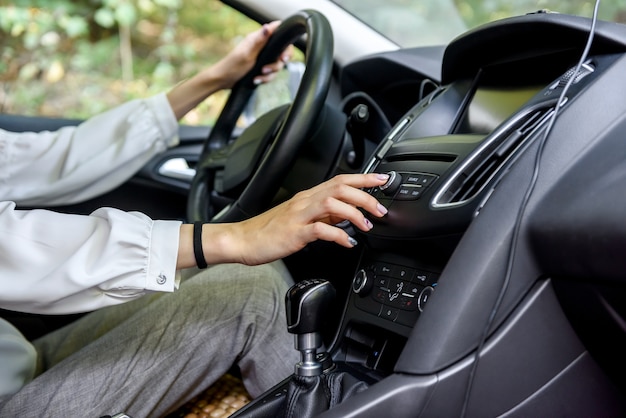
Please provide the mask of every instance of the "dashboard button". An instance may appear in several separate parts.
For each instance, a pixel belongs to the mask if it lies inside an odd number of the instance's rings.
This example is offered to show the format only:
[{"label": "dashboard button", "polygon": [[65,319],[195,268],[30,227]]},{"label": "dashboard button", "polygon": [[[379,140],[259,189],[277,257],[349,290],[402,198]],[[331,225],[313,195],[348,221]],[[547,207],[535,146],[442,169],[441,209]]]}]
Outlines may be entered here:
[{"label": "dashboard button", "polygon": [[398,309],[387,306],[383,306],[381,311],[379,315],[380,317],[393,321],[395,321],[397,317],[399,312]]},{"label": "dashboard button", "polygon": [[421,195],[423,191],[423,187],[420,185],[413,185],[403,184],[399,189],[395,197],[396,200],[417,200]]},{"label": "dashboard button", "polygon": [[407,184],[411,184],[416,185],[421,184],[422,174],[414,173],[407,173],[403,176],[405,177],[405,181],[403,181]]},{"label": "dashboard button", "polygon": [[420,312],[422,312],[425,306],[425,305],[434,291],[434,288],[431,286],[426,286],[422,291],[419,296],[418,301],[418,307]]},{"label": "dashboard button", "polygon": [[360,269],[355,275],[353,279],[352,287],[353,292],[361,296],[367,295],[371,290],[373,286],[374,276],[373,272],[370,272],[364,269]]}]

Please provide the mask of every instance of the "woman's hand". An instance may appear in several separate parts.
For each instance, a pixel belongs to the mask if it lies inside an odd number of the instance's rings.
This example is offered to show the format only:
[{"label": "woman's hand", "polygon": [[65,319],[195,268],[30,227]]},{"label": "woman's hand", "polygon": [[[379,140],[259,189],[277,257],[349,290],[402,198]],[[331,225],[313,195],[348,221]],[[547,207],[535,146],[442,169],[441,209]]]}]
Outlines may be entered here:
[{"label": "woman's hand", "polygon": [[[280,21],[274,21],[264,25],[259,29],[249,34],[227,55],[214,66],[215,73],[222,81],[222,88],[228,89],[233,87],[235,83],[251,70],[255,63],[260,52],[277,27],[280,25]],[[255,77],[254,81],[258,84],[270,81],[275,77],[276,73],[283,69],[285,64],[291,57],[293,53],[293,46],[289,45],[283,52],[277,61],[273,63],[267,64],[263,67],[259,75]]]},{"label": "woman's hand", "polygon": [[[259,53],[280,23],[279,21],[274,21],[249,34],[228,54],[215,64],[205,69],[194,76],[178,84],[168,92],[167,97],[176,118],[180,119],[199,104],[212,94],[219,90],[232,88],[236,82],[251,70],[255,63]],[[283,69],[285,64],[292,56],[293,46],[289,45],[276,62],[265,65],[259,75],[255,77],[254,82],[258,84],[270,81],[275,77],[276,73]]]},{"label": "woman's hand", "polygon": [[[375,217],[383,217],[388,210],[372,196],[361,189],[379,186],[385,183],[388,178],[386,174],[370,174],[349,174],[339,175],[310,189],[300,192],[287,201],[255,217],[237,223],[211,224],[203,224],[202,239],[204,255],[208,264],[232,262],[254,265],[270,262],[282,258],[300,250],[313,241],[320,240],[330,241],[349,248],[357,244],[344,230],[334,225],[348,219],[353,225],[363,231],[369,231],[373,225],[359,208],[363,209]],[[179,268],[194,266],[192,243],[192,225],[182,225],[181,230],[181,248],[179,248]]]}]

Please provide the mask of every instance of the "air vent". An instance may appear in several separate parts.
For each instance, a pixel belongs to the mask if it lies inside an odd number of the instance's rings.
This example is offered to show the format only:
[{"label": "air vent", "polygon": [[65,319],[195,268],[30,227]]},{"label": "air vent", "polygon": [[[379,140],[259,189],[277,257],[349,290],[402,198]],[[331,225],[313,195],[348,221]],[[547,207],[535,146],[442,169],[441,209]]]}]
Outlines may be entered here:
[{"label": "air vent", "polygon": [[467,159],[435,197],[433,205],[437,207],[442,207],[462,204],[475,197],[496,174],[510,157],[541,124],[553,113],[554,107],[534,110],[512,122],[512,126],[492,135],[491,139],[486,141]]},{"label": "air vent", "polygon": [[415,153],[398,155],[394,155],[386,157],[387,162],[402,161],[400,162],[413,161],[424,161],[439,162],[452,163],[457,157],[456,155],[430,152],[431,153],[422,153],[419,152]]},{"label": "air vent", "polygon": [[[591,61],[589,60],[582,64],[578,72],[575,71],[577,67],[571,67],[566,73],[562,75],[559,79],[550,89],[562,88],[568,83],[571,78],[574,78],[571,84],[576,84],[582,80],[582,79],[595,71],[595,67]],[[574,77],[575,73],[577,75]]]}]

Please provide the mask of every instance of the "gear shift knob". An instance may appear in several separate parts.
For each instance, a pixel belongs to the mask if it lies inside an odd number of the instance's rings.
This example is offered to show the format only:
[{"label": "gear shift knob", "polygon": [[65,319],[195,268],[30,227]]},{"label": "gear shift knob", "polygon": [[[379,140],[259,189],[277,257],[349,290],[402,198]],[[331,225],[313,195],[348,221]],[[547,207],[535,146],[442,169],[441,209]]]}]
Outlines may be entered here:
[{"label": "gear shift knob", "polygon": [[309,279],[297,283],[290,288],[286,295],[287,326],[290,333],[297,334],[302,334],[320,331],[328,307],[335,297],[335,290],[329,281],[321,279]]},{"label": "gear shift knob", "polygon": [[329,306],[335,296],[335,290],[331,283],[322,279],[309,279],[297,283],[288,290],[285,299],[288,332],[295,334],[295,348],[301,352],[301,361],[296,365],[295,374],[305,376],[314,376],[322,373],[322,365],[316,360],[316,351],[322,344],[322,338],[320,332]]}]

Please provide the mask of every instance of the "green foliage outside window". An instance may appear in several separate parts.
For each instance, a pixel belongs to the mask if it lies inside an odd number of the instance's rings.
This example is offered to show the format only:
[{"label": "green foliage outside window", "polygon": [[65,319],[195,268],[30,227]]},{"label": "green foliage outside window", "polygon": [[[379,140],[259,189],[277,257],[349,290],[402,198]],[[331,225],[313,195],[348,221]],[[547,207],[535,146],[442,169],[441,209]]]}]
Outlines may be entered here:
[{"label": "green foliage outside window", "polygon": [[[84,118],[132,98],[143,97],[168,89],[174,84],[221,58],[245,34],[257,28],[258,24],[215,0],[94,0],[88,1],[56,0],[16,1],[9,5],[0,5],[0,41],[3,46],[0,52],[0,112]],[[190,115],[190,122],[209,122],[216,116],[210,101],[199,112]],[[223,101],[223,97],[215,97],[214,101]]]},{"label": "green foliage outside window", "polygon": [[[0,112],[9,113],[85,118],[129,99],[148,96],[168,89],[175,83],[193,74],[222,57],[247,33],[258,28],[258,24],[216,0],[13,0],[0,0]],[[480,23],[544,8],[557,12],[591,16],[595,0],[430,0],[411,1],[403,0],[334,0],[347,10],[357,11],[365,22],[385,32],[391,39],[406,47],[451,40],[457,34]],[[183,121],[189,123],[211,123],[219,112],[226,97],[225,93],[213,96]],[[626,22],[626,0],[601,0],[600,18],[618,22]],[[288,92],[269,91],[268,97],[288,96]]]}]

